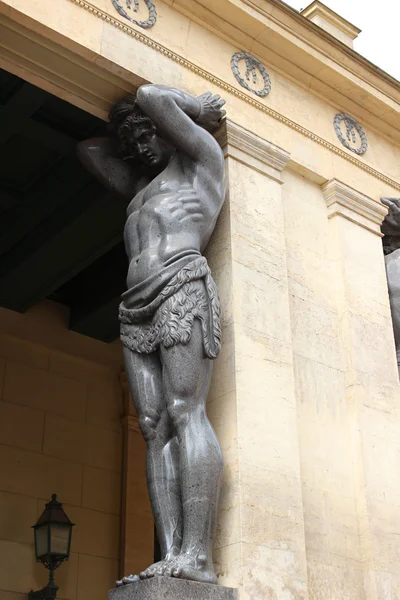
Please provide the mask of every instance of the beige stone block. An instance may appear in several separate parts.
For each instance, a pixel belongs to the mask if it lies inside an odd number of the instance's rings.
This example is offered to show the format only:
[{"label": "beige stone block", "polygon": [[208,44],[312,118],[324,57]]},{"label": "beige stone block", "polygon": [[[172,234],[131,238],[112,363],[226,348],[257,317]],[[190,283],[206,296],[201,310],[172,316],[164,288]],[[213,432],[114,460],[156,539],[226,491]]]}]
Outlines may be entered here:
[{"label": "beige stone block", "polygon": [[367,502],[368,520],[368,524],[370,531],[370,547],[373,560],[374,568],[383,571],[398,572],[398,567],[400,555],[400,547],[398,539],[398,533],[400,525],[400,506],[383,501],[368,499]]},{"label": "beige stone block", "polygon": [[361,569],[361,551],[359,533],[359,519],[357,503],[356,499],[343,496],[332,491],[328,492],[309,487],[305,484],[302,489],[302,493],[304,508],[305,534],[308,560],[314,560],[321,563]]},{"label": "beige stone block", "polygon": [[34,410],[24,406],[17,405],[7,402],[0,402],[0,444],[8,445],[38,453],[42,452],[44,423],[45,415],[42,411]]},{"label": "beige stone block", "polygon": [[[398,389],[392,390],[382,384],[379,391],[386,401],[391,394],[393,403],[389,410],[383,409],[374,402],[375,406],[364,405],[360,408],[359,417],[360,430],[366,433],[377,436],[392,442],[398,442],[400,439],[400,407],[398,401]],[[371,398],[372,402],[376,396]]]},{"label": "beige stone block", "polygon": [[118,561],[115,560],[80,554],[79,559],[78,579],[77,596],[77,600],[86,600],[89,598],[102,598],[106,597],[108,590],[115,587],[115,582],[119,576],[119,572]]},{"label": "beige stone block", "polygon": [[285,247],[283,221],[283,211],[281,195],[282,189],[279,183],[233,159],[228,159],[229,177],[230,223],[232,234],[239,237],[233,239],[232,245],[235,260],[245,260],[240,251],[236,251],[236,244],[243,240],[254,245],[253,252],[257,251],[259,247],[264,248],[264,260],[268,260],[268,254],[282,252]]},{"label": "beige stone block", "polygon": [[72,421],[53,415],[48,415],[46,419],[43,448],[44,454],[93,466],[117,472],[121,471],[121,456],[122,434],[109,429],[102,429],[93,426]]},{"label": "beige stone block", "polygon": [[362,437],[362,457],[364,469],[366,496],[372,500],[386,502],[400,506],[400,486],[397,474],[400,452],[400,443],[388,440],[375,435],[364,434]]},{"label": "beige stone block", "polygon": [[149,45],[144,45],[134,38],[119,30],[107,22],[104,23],[101,47],[101,52],[102,58],[116,65],[115,72],[119,75],[124,70],[128,73],[132,73],[132,65],[135,65],[134,74],[130,75],[128,80],[136,85],[140,85],[146,83],[158,83],[173,86],[182,89],[187,89],[184,80],[185,73],[181,66],[171,60],[166,56],[158,52]]},{"label": "beige stone block", "polygon": [[321,423],[304,419],[299,419],[298,433],[302,476],[309,486],[328,492],[333,491],[344,496],[353,496],[354,492],[353,488],[354,476],[353,466],[351,458],[353,452],[351,437],[348,433],[348,424],[339,422],[327,422]]},{"label": "beige stone block", "polygon": [[243,398],[240,402],[240,407],[238,429],[238,438],[239,460],[247,464],[276,472],[293,477],[298,476],[299,468],[296,410],[278,400],[271,398],[267,389],[263,396],[255,394],[242,392]]},{"label": "beige stone block", "polygon": [[253,329],[276,339],[289,343],[290,338],[289,317],[289,310],[287,284],[285,280],[278,280],[267,274],[253,270],[239,263],[234,262],[233,275],[236,292],[234,299],[234,310],[237,322],[244,327]]},{"label": "beige stone block", "polygon": [[111,363],[109,366],[60,352],[56,351],[51,351],[49,367],[50,372],[63,377],[77,380],[83,383],[97,383],[104,380],[115,381],[119,373]]},{"label": "beige stone block", "polygon": [[224,79],[225,79],[229,72],[228,70],[231,58],[235,51],[234,47],[219,38],[212,32],[207,30],[199,24],[192,21],[187,41],[186,55],[188,60],[201,65],[208,70],[212,70],[213,74]]},{"label": "beige stone block", "polygon": [[[339,567],[332,565],[327,565],[313,560],[307,562],[309,600],[327,600],[327,598],[346,600],[354,600],[360,598],[365,598],[364,580],[363,571],[352,568]],[[367,598],[379,598],[374,595]]]},{"label": "beige stone block", "polygon": [[[179,13],[163,3],[161,3],[157,6],[158,12],[157,27],[146,32],[154,39],[182,56],[186,56],[186,51],[188,40],[189,32],[193,23],[191,22],[189,18]],[[146,18],[148,17],[148,9]]]},{"label": "beige stone block", "polygon": [[88,466],[84,466],[83,480],[82,507],[109,513],[116,514],[120,514],[121,494],[121,474]]},{"label": "beige stone block", "polygon": [[342,351],[338,317],[336,312],[326,309],[307,301],[291,296],[290,300],[291,312],[291,324],[293,339],[293,351],[297,354],[316,362],[320,362],[332,368],[343,371],[344,369],[344,360]]},{"label": "beige stone block", "polygon": [[19,593],[1,590],[0,591],[0,600],[26,600],[26,594],[24,593]]},{"label": "beige stone block", "polygon": [[213,368],[213,372],[210,389],[208,397],[209,402],[231,392],[235,389],[235,357],[234,334],[234,329],[233,325],[222,327],[222,344],[221,351],[218,357],[214,362]]},{"label": "beige stone block", "polygon": [[[75,600],[77,593],[77,583],[78,573],[79,555],[72,551],[69,560],[63,563],[62,567],[57,571],[56,578],[56,584],[60,587],[57,595],[60,599],[71,600]],[[71,550],[73,550],[74,539],[74,535],[73,533],[71,544]]]},{"label": "beige stone block", "polygon": [[123,407],[122,390],[119,382],[115,377],[115,381],[106,381],[89,383],[87,389],[87,408],[86,421],[91,425],[113,429],[119,432],[121,428],[121,418],[124,411]]},{"label": "beige stone block", "polygon": [[292,363],[292,353],[290,344],[284,342],[269,335],[239,324],[235,322],[235,346],[239,355],[247,359],[262,360],[265,362],[270,362],[286,367]]},{"label": "beige stone block", "polygon": [[48,370],[49,362],[49,350],[38,343],[36,344],[29,341],[8,335],[5,333],[0,333],[0,356],[8,360],[28,365],[40,369]]},{"label": "beige stone block", "polygon": [[110,430],[101,429],[96,427],[89,427],[87,434],[87,454],[86,463],[92,466],[105,469],[119,473],[122,468],[122,431],[118,432]]},{"label": "beige stone block", "polygon": [[86,385],[81,382],[27,366],[12,362],[8,362],[6,366],[6,372],[3,396],[6,401],[26,406],[52,414],[57,414],[76,421],[84,422],[86,409]]},{"label": "beige stone block", "polygon": [[294,354],[293,359],[298,416],[316,422],[322,427],[324,422],[328,421],[345,422],[348,417],[347,410],[347,402],[346,375],[344,371],[332,368],[317,361]]},{"label": "beige stone block", "polygon": [[366,373],[380,381],[392,383],[397,377],[397,369],[395,369],[395,363],[396,359],[393,350],[393,339],[392,326],[389,320],[383,324],[370,321],[351,311],[347,312],[349,331],[348,333],[350,346],[353,350],[353,365],[355,370]]},{"label": "beige stone block", "polygon": [[55,457],[80,463],[86,463],[88,441],[87,438],[89,427],[84,424],[69,420],[53,415],[46,415],[46,420],[43,444],[43,453],[49,456],[55,456]]},{"label": "beige stone block", "polygon": [[92,510],[81,508],[63,503],[64,508],[70,519],[75,525],[73,532],[73,549],[75,553],[107,558],[118,559],[119,555],[119,532],[120,522],[118,516],[104,513],[96,510]]},{"label": "beige stone block", "polygon": [[[263,224],[252,228],[249,223],[245,232],[244,227],[235,228],[235,233],[232,234],[232,252],[234,260],[238,263],[247,267],[254,272],[268,275],[275,279],[282,279],[286,280],[287,275],[286,256],[283,239],[281,247],[270,246],[268,237],[266,233],[269,229]],[[263,236],[257,231],[258,227],[264,234]]]},{"label": "beige stone block", "polygon": [[299,246],[324,258],[333,259],[332,239],[329,228],[326,205],[320,186],[289,170],[283,170],[282,177],[284,181],[283,190],[283,202],[285,221],[285,238],[287,242],[288,249]]},{"label": "beige stone block", "polygon": [[[66,39],[80,44],[83,48],[84,55],[91,56],[89,50],[99,52],[101,41],[101,34],[103,26],[103,21],[95,17],[90,13],[75,4],[63,1],[59,2],[55,5],[47,0],[43,2],[35,0],[27,4],[24,0],[11,0],[12,6],[29,17],[38,21],[45,26],[50,28],[49,37],[57,41],[60,35],[64,36],[64,45]],[[71,41],[66,43],[72,45]]]},{"label": "beige stone block", "polygon": [[364,585],[366,592],[368,598],[374,598],[373,593],[377,599],[398,600],[400,589],[400,575],[397,568],[395,572],[391,572],[375,570],[372,572],[367,572],[365,579],[366,581]]},{"label": "beige stone block", "polygon": [[283,599],[285,593],[289,599],[304,600],[308,597],[307,590],[307,582],[305,572],[305,553],[296,552],[285,543],[278,543],[270,547],[265,545],[257,544],[242,544],[243,586],[241,592],[241,599],[250,600],[266,597]]},{"label": "beige stone block", "polygon": [[34,550],[33,546],[4,540],[0,540],[0,576],[1,588],[5,591],[27,594],[31,589],[40,589],[47,583],[48,577],[48,573],[41,564],[36,563]]},{"label": "beige stone block", "polygon": [[246,543],[264,545],[273,548],[284,546],[300,556],[304,551],[304,532],[303,511],[300,479],[298,478],[241,463],[240,476],[241,539]]},{"label": "beige stone block", "polygon": [[242,541],[226,546],[214,549],[213,555],[214,565],[218,579],[218,583],[223,586],[237,588],[242,585],[243,579],[243,563],[242,559],[243,545]]},{"label": "beige stone block", "polygon": [[23,544],[33,544],[34,539],[31,527],[37,521],[37,499],[5,492],[0,492],[0,539],[16,542]]},{"label": "beige stone block", "polygon": [[242,513],[240,494],[239,474],[238,463],[234,462],[229,464],[225,463],[221,490],[214,548],[217,549],[240,542],[242,538],[241,519],[241,511]]},{"label": "beige stone block", "polygon": [[61,501],[75,505],[81,505],[82,479],[82,466],[76,463],[70,462],[5,446],[0,446],[0,484],[3,490],[26,496],[49,499],[53,493],[57,493]]},{"label": "beige stone block", "polygon": [[[258,343],[248,338],[245,342],[243,334],[237,336],[236,370],[237,392],[240,398],[242,410],[248,413],[258,414],[268,410],[266,403],[267,396],[271,407],[282,403],[292,408],[296,406],[294,387],[293,367],[291,362],[279,362],[279,356],[271,357],[271,347],[267,344]],[[243,400],[249,391],[249,380],[251,380],[251,389],[250,393],[252,398],[258,398],[253,406]]]},{"label": "beige stone block", "polygon": [[225,265],[229,264],[231,257],[231,234],[230,211],[230,203],[227,197],[218,218],[216,226],[210,241],[204,253],[207,259],[212,272],[217,269]]},{"label": "beige stone block", "polygon": [[299,244],[291,242],[287,249],[287,263],[290,294],[295,296],[300,299],[320,306],[329,310],[336,311],[338,306],[337,291],[338,291],[337,268],[337,263],[326,256],[322,256],[316,252],[303,247]]}]

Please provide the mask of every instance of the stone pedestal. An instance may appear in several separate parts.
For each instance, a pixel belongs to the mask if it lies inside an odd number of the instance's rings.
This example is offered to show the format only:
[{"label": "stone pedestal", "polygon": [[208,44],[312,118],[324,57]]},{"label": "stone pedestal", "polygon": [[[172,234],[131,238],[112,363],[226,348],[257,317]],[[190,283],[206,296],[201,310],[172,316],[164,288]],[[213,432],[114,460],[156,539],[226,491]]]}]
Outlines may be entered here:
[{"label": "stone pedestal", "polygon": [[236,589],[184,580],[167,577],[156,577],[153,578],[117,588],[109,591],[108,600],[237,600],[238,596]]}]

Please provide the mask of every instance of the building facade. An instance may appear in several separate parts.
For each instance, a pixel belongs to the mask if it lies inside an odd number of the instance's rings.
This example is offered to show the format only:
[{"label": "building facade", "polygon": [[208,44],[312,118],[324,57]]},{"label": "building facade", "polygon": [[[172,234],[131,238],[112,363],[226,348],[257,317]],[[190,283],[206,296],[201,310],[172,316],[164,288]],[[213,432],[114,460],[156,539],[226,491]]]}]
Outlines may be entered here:
[{"label": "building facade", "polygon": [[[110,104],[148,82],[177,87],[197,96],[209,90],[227,99],[227,118],[216,135],[226,157],[228,196],[206,254],[220,292],[222,304],[223,346],[215,367],[207,411],[223,448],[225,470],[214,555],[220,584],[238,588],[240,600],[393,600],[400,595],[400,560],[400,393],[380,229],[387,211],[379,199],[400,195],[400,84],[352,50],[352,42],[360,30],[316,1],[300,14],[279,0],[168,0],[0,0],[0,69],[100,120],[106,120]],[[154,531],[145,483],[144,447],[124,379],[120,343],[111,334],[93,335],[94,322],[101,324],[115,294],[85,311],[81,305],[72,331],[69,327],[69,310],[50,296],[66,282],[67,263],[57,271],[50,258],[56,246],[46,246],[43,236],[55,237],[74,277],[90,266],[84,245],[78,257],[73,233],[66,232],[60,212],[58,231],[47,233],[38,216],[34,251],[6,250],[19,256],[8,262],[0,319],[2,399],[0,403],[0,599],[16,600],[45,583],[46,572],[35,563],[31,528],[53,491],[57,493],[75,526],[71,559],[57,574],[61,600],[79,600],[104,597],[116,577],[145,568],[154,558]],[[7,113],[8,97],[5,92],[0,118],[6,142],[8,121],[16,123],[11,135],[18,135],[34,112],[14,95],[13,112]],[[92,262],[117,243],[117,237],[94,238],[102,227],[90,216],[79,224],[91,242]],[[68,143],[49,131],[49,116],[45,124],[48,144]],[[108,204],[104,204],[103,222],[107,221]]]}]

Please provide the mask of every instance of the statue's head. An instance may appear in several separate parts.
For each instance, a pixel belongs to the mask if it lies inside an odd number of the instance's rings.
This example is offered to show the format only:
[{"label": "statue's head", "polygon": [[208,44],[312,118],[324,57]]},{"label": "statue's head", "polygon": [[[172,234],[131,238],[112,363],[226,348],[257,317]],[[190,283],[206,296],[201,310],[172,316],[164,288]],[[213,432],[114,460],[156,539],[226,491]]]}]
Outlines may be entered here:
[{"label": "statue's head", "polygon": [[126,158],[130,157],[137,158],[147,166],[156,169],[163,169],[168,163],[174,150],[158,133],[151,119],[144,114],[136,103],[135,96],[132,95],[113,105],[109,115],[110,131],[118,138],[121,149]]}]

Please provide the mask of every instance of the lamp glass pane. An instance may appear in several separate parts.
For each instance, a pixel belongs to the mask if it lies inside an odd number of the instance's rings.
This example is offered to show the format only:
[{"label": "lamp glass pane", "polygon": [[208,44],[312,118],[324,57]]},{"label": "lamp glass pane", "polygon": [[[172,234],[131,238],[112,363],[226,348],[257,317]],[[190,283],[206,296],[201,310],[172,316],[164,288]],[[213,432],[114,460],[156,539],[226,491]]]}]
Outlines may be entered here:
[{"label": "lamp glass pane", "polygon": [[59,524],[53,523],[50,525],[51,553],[54,554],[58,554],[67,555],[69,550],[69,539],[71,527],[67,524]]},{"label": "lamp glass pane", "polygon": [[39,558],[45,555],[49,552],[48,524],[45,524],[35,529],[36,556]]}]

